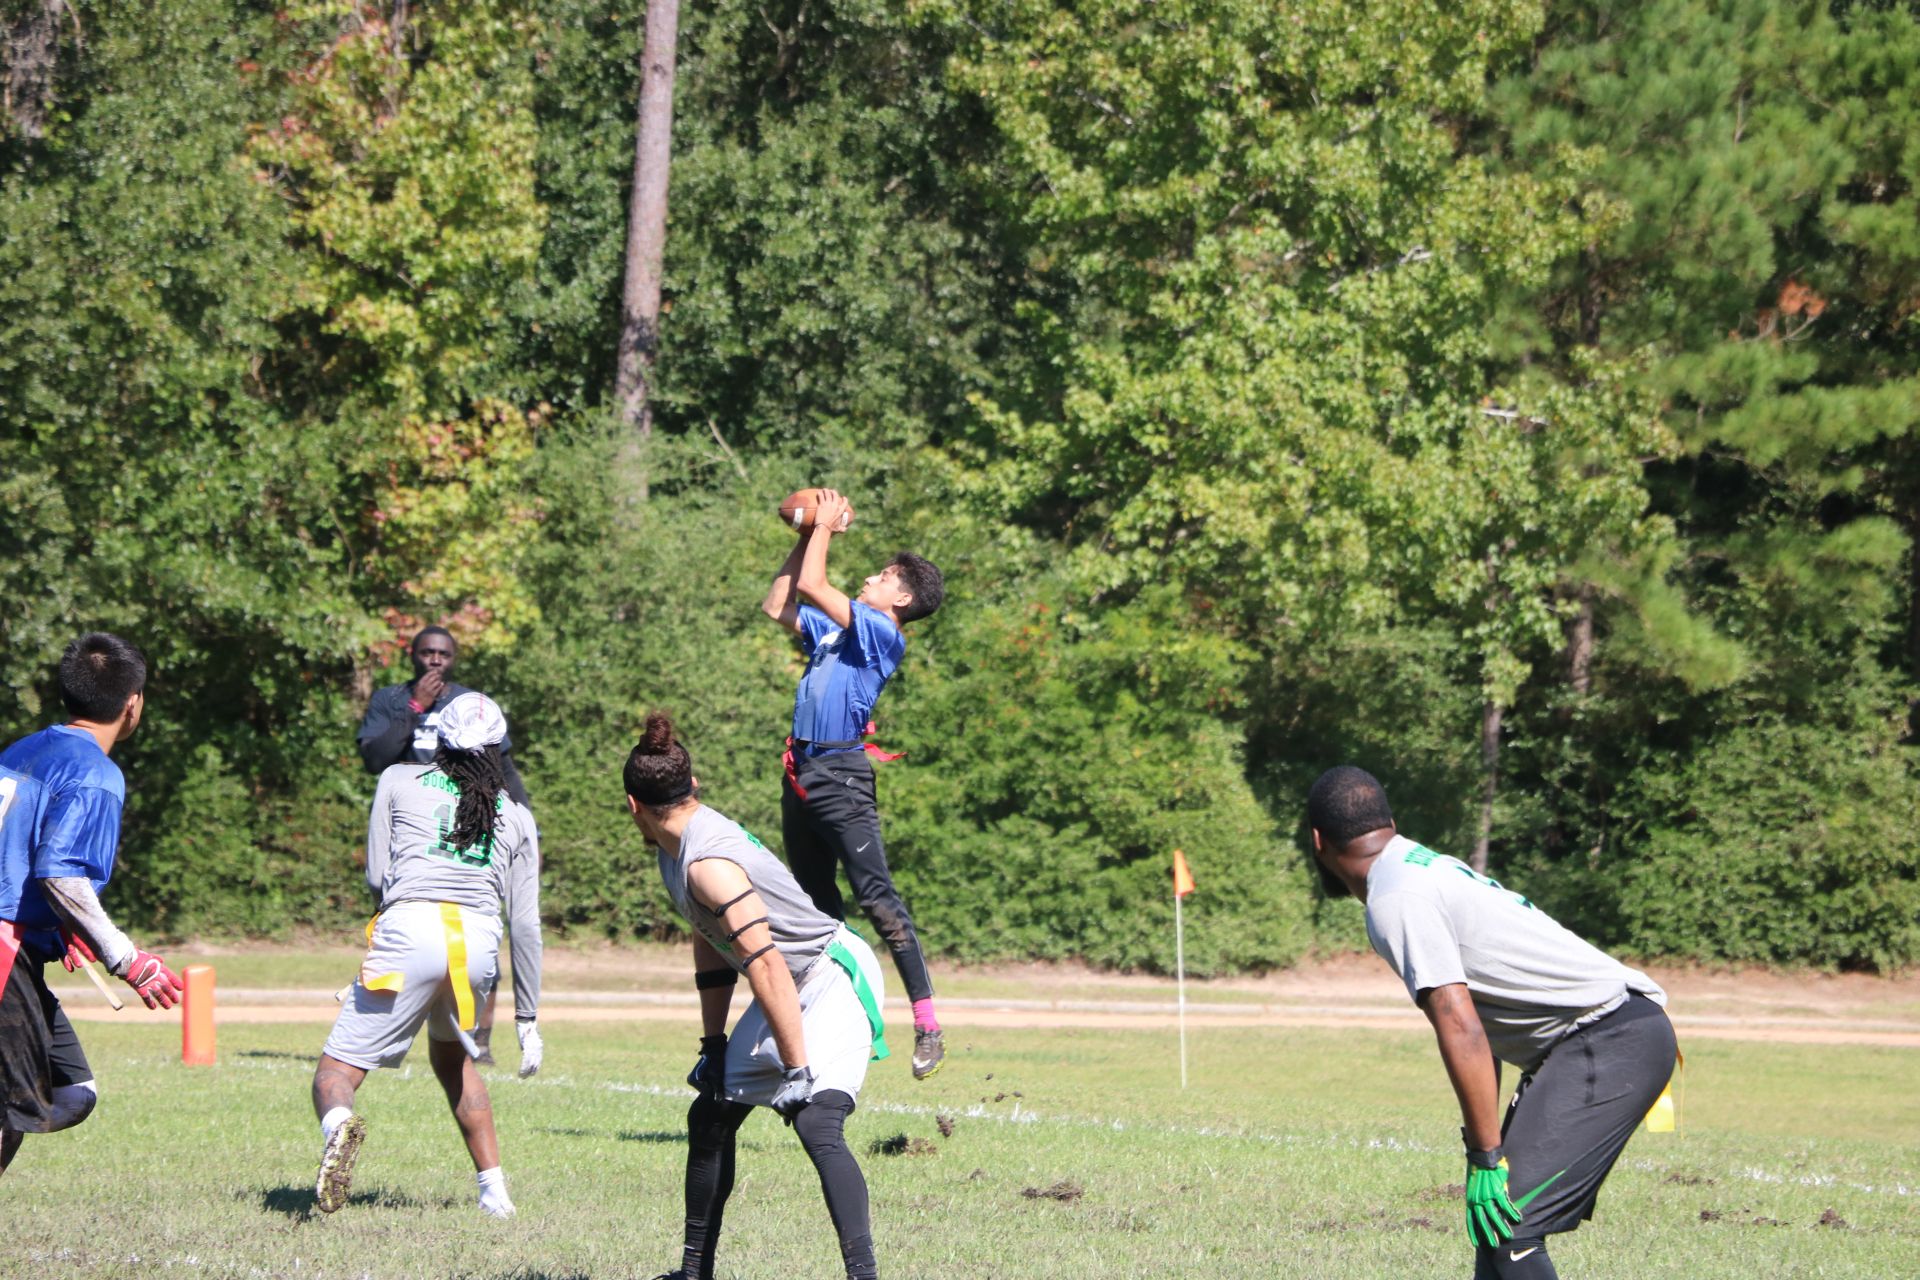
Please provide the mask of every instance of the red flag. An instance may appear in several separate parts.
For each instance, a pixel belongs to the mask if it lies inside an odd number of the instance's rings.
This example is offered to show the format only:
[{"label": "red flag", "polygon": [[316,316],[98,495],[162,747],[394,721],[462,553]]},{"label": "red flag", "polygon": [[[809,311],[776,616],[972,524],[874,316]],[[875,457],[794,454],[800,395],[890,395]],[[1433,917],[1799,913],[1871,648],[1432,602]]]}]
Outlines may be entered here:
[{"label": "red flag", "polygon": [[1182,851],[1176,848],[1173,853],[1173,874],[1174,896],[1179,899],[1195,891],[1194,881]]}]

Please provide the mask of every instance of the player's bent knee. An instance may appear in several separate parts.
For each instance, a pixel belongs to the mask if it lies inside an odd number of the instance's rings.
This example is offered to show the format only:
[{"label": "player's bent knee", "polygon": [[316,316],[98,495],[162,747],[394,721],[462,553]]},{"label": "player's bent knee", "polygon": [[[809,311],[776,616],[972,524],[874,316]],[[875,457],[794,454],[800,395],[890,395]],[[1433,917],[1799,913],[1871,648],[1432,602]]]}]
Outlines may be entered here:
[{"label": "player's bent knee", "polygon": [[97,1086],[94,1080],[53,1087],[51,1094],[51,1104],[49,1112],[49,1132],[71,1129],[86,1120],[97,1104]]},{"label": "player's bent knee", "polygon": [[690,1106],[687,1119],[690,1145],[709,1149],[723,1147],[737,1130],[751,1108],[740,1104],[722,1100],[706,1093],[697,1094]]},{"label": "player's bent knee", "polygon": [[840,1090],[827,1090],[815,1094],[806,1107],[799,1112],[793,1122],[795,1130],[802,1142],[809,1150],[837,1145],[844,1142],[844,1124],[857,1103],[850,1095]]}]

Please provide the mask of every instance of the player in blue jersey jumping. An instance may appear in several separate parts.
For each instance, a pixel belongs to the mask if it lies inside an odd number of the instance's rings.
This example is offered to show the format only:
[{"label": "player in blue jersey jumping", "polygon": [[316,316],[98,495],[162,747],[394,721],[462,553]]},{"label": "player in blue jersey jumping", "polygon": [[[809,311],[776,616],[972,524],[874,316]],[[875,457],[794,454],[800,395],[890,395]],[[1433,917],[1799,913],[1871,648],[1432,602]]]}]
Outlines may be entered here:
[{"label": "player in blue jersey jumping", "polygon": [[52,1133],[82,1123],[94,1108],[98,1090],[71,1023],[44,981],[43,965],[60,959],[71,972],[80,958],[104,960],[109,971],[124,979],[151,1008],[171,1008],[183,995],[179,981],[159,957],[136,947],[102,910],[98,895],[113,873],[125,792],[123,775],[108,754],[135,731],[143,714],[146,665],[138,650],[117,636],[93,632],[70,643],[59,665],[60,691],[71,720],[25,737],[0,752],[0,1107],[0,1172],[9,1165],[27,1133]]},{"label": "player in blue jersey jumping", "polygon": [[929,1078],[943,1062],[944,1049],[926,960],[912,919],[893,882],[882,843],[873,769],[864,742],[873,706],[905,654],[904,625],[933,613],[943,601],[944,583],[937,566],[917,555],[902,552],[865,580],[857,598],[842,593],[826,578],[829,540],[851,520],[851,507],[840,493],[823,489],[814,523],[787,557],[763,601],[762,612],[800,637],[809,662],[796,694],[782,802],[782,837],[792,874],[819,909],[837,920],[846,918],[836,872],[844,864],[854,896],[891,953],[912,1006],[915,1032],[912,1072],[915,1079]]}]

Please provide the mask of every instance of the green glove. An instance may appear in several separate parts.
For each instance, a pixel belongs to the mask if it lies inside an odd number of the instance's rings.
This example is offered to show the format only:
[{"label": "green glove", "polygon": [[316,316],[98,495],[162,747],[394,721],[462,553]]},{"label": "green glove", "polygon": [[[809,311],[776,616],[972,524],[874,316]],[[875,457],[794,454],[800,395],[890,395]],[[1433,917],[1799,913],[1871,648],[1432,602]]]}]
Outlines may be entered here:
[{"label": "green glove", "polygon": [[1469,1237],[1476,1246],[1492,1247],[1511,1237],[1523,1215],[1510,1198],[1508,1188],[1509,1168],[1501,1148],[1486,1152],[1467,1152],[1466,1211]]}]

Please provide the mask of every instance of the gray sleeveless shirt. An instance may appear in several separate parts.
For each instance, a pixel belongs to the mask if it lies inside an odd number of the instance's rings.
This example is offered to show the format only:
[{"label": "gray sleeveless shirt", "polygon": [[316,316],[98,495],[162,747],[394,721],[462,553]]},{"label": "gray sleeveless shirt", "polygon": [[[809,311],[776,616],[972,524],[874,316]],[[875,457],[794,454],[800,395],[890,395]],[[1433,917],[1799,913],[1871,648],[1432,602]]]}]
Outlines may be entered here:
[{"label": "gray sleeveless shirt", "polygon": [[797,984],[826,950],[841,923],[817,909],[786,867],[757,838],[718,812],[701,804],[682,833],[680,855],[677,859],[662,849],[656,851],[661,878],[677,910],[738,971],[742,955],[727,938],[728,928],[713,912],[693,898],[687,885],[687,869],[701,859],[720,858],[740,866],[764,903],[772,938]]}]

